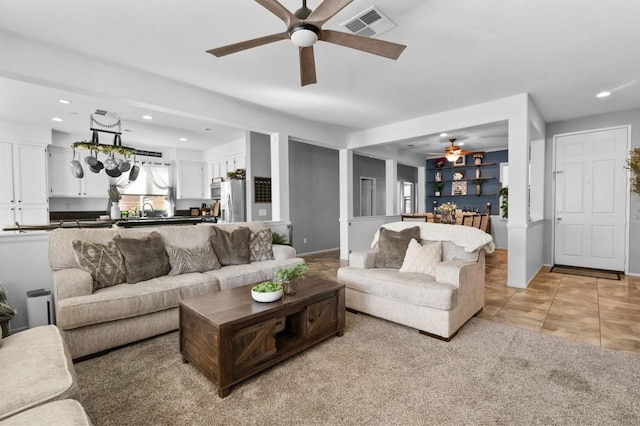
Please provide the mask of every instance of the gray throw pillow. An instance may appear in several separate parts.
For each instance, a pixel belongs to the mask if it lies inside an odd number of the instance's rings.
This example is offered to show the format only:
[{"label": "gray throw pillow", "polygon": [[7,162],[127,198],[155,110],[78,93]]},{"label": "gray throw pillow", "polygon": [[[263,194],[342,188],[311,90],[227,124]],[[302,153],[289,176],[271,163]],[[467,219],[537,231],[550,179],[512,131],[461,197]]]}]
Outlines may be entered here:
[{"label": "gray throw pillow", "polygon": [[402,266],[409,243],[413,238],[420,242],[420,227],[416,226],[398,232],[389,230],[383,227],[380,228],[380,234],[378,242],[378,251],[375,262],[375,268],[394,268],[398,269]]},{"label": "gray throw pillow", "polygon": [[229,265],[246,264],[250,263],[250,254],[249,245],[250,229],[246,227],[241,227],[230,233],[224,231],[215,226],[212,229],[210,240],[214,251],[219,261],[222,266]]},{"label": "gray throw pillow", "polygon": [[215,254],[211,245],[208,243],[202,246],[191,248],[182,248],[169,245],[165,247],[171,267],[169,274],[171,276],[194,272],[204,272],[216,269],[220,269],[221,266]]},{"label": "gray throw pillow", "polygon": [[115,242],[111,241],[105,244],[94,243],[78,240],[73,240],[72,245],[76,260],[82,269],[91,274],[93,281],[93,291],[103,288],[123,283],[126,281],[126,276],[124,259]]},{"label": "gray throw pillow", "polygon": [[266,228],[250,233],[250,241],[249,245],[250,253],[250,262],[269,260],[275,259],[274,258],[272,247],[272,233],[270,228]]},{"label": "gray throw pillow", "polygon": [[124,258],[126,274],[126,282],[132,284],[151,279],[157,277],[166,275],[170,272],[171,268],[167,254],[165,250],[164,241],[161,235],[154,231],[145,237],[140,239],[117,236],[113,238]]}]

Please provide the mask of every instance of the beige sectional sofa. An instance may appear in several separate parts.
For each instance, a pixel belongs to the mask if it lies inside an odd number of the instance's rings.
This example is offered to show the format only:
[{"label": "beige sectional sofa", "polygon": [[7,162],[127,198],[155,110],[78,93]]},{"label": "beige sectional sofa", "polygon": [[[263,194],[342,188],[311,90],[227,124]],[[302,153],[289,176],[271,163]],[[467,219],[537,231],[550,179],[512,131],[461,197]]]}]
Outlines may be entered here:
[{"label": "beige sectional sofa", "polygon": [[40,424],[57,425],[87,425],[91,423],[80,403],[81,399],[71,358],[65,347],[61,333],[54,325],[34,328],[11,335],[0,342],[0,381],[3,387],[3,394],[0,400],[0,426],[13,425],[36,425]]},{"label": "beige sectional sofa", "polygon": [[305,262],[295,256],[295,251],[291,246],[272,245],[273,259],[256,261],[245,264],[227,265],[215,270],[161,276],[133,284],[124,283],[94,290],[92,275],[80,267],[73,246],[73,241],[107,244],[116,236],[131,238],[142,238],[154,231],[160,234],[167,245],[188,249],[200,247],[209,244],[213,227],[230,233],[241,227],[249,228],[253,233],[269,229],[263,222],[245,222],[230,224],[209,224],[165,226],[132,230],[122,229],[59,229],[52,231],[49,240],[49,261],[53,272],[55,309],[57,326],[61,330],[73,358],[82,357],[173,330],[178,328],[178,304],[181,299],[266,280],[273,279],[276,269]]},{"label": "beige sectional sofa", "polygon": [[433,274],[401,272],[401,268],[376,267],[376,257],[380,255],[377,243],[378,232],[374,238],[373,249],[350,253],[349,265],[338,269],[338,280],[346,286],[346,307],[351,310],[365,313],[417,329],[426,334],[449,341],[461,326],[475,314],[482,310],[484,303],[485,269],[485,252],[491,252],[495,249],[491,236],[475,228],[442,224],[397,222],[383,225],[387,229],[398,231],[417,226],[422,244],[441,242],[441,258],[434,265]]}]

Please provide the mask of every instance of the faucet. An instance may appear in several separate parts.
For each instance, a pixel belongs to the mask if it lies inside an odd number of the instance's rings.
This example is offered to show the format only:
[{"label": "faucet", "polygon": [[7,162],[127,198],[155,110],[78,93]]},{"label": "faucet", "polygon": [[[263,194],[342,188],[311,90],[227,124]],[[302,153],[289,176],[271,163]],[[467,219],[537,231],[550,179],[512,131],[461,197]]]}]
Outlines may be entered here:
[{"label": "faucet", "polygon": [[146,211],[146,206],[148,206],[150,207],[150,211],[154,211],[153,206],[150,202],[144,202],[142,208],[141,217],[145,217],[147,216]]}]

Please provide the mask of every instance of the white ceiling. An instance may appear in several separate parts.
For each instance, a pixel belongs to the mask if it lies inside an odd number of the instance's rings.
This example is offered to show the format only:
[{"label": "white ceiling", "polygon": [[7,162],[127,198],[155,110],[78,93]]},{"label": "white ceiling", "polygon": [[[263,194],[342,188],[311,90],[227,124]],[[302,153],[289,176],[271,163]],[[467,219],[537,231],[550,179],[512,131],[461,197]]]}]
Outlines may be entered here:
[{"label": "white ceiling", "polygon": [[[637,51],[640,40],[640,0],[482,0],[355,0],[323,27],[341,31],[340,24],[374,4],[398,26],[380,38],[408,46],[398,62],[319,41],[315,48],[318,84],[300,87],[297,48],[285,40],[218,59],[204,52],[208,49],[282,31],[285,24],[253,0],[193,0],[186,2],[171,0],[111,0],[106,3],[76,0],[4,1],[0,1],[0,32],[113,63],[118,63],[290,114],[358,129],[371,127],[528,92],[547,122],[640,107],[640,56]],[[63,132],[79,133],[88,130],[88,113],[99,107],[124,113],[122,121],[134,131],[175,146],[177,137],[185,137],[197,147],[210,143],[212,131],[220,142],[240,138],[243,131],[168,115],[146,122],[138,118],[145,112],[115,101],[78,96],[69,110],[42,100],[65,96],[53,90],[9,79],[0,79],[0,119],[23,121],[40,120]],[[280,0],[291,11],[300,7],[300,0]],[[609,98],[597,99],[594,95],[604,89],[613,92]],[[50,117],[66,113],[63,124],[51,123]],[[313,10],[321,0],[308,0],[308,6]],[[481,144],[471,149],[486,149]],[[68,113],[77,112],[74,120]]]}]

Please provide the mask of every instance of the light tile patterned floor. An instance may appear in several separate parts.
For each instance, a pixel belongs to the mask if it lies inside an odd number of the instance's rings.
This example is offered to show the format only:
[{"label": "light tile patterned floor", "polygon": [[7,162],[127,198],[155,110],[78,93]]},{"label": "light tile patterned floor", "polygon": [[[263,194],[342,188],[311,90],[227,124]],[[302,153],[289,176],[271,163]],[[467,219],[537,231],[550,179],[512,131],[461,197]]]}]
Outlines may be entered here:
[{"label": "light tile patterned floor", "polygon": [[[507,250],[498,250],[487,257],[485,296],[485,307],[479,317],[530,330],[584,343],[629,353],[640,355],[640,278],[625,276],[619,281],[591,278],[550,272],[548,267],[544,267],[532,281],[527,289],[517,289],[506,286],[507,274]],[[338,267],[348,262],[339,260],[339,251],[331,251],[305,256],[310,272],[319,273],[329,279],[335,279]]]}]

